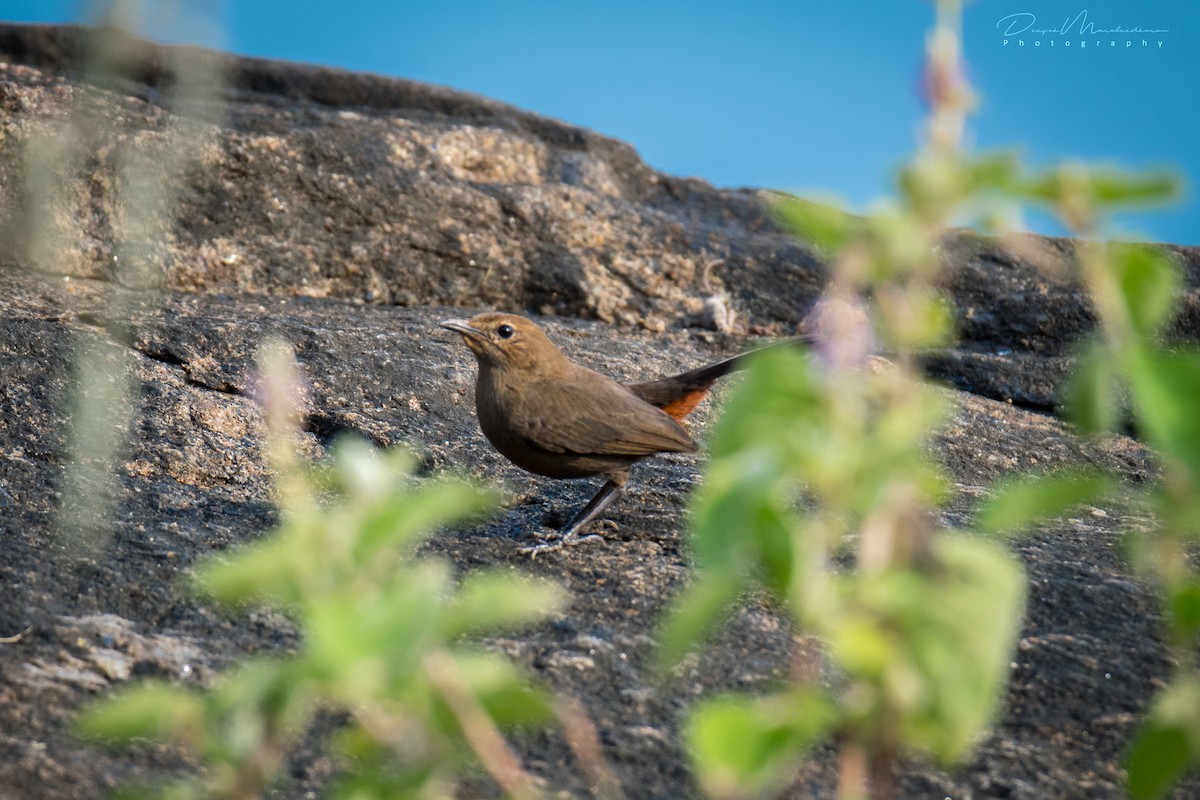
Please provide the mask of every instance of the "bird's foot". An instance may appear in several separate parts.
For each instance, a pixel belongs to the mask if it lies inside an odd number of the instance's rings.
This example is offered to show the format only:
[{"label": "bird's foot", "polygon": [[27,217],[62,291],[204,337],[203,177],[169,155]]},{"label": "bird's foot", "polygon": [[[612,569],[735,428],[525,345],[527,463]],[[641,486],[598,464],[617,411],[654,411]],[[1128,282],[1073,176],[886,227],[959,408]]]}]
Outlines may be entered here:
[{"label": "bird's foot", "polygon": [[605,541],[604,537],[594,534],[579,536],[574,530],[568,530],[556,539],[544,542],[540,544],[522,547],[520,552],[529,554],[532,559],[543,553],[560,551],[565,547],[575,546],[587,542],[597,540],[601,542]]}]

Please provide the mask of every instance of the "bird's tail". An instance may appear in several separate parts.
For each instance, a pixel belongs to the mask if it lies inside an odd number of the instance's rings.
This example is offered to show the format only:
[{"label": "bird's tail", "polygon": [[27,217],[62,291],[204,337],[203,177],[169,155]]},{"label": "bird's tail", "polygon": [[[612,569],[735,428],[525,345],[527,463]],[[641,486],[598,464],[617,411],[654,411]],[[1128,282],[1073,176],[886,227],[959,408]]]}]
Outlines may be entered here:
[{"label": "bird's tail", "polygon": [[748,357],[765,350],[783,346],[809,345],[813,342],[812,336],[797,336],[708,365],[676,375],[652,381],[628,385],[629,389],[642,400],[661,409],[678,422],[682,422],[702,400],[715,381],[733,371],[743,368]]}]

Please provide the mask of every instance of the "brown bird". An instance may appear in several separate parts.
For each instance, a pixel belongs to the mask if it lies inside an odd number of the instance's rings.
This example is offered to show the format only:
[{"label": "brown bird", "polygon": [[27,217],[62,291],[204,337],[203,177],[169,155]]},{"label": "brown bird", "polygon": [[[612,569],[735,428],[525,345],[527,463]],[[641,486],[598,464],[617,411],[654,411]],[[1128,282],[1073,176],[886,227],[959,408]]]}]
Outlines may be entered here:
[{"label": "brown bird", "polygon": [[529,548],[534,554],[596,537],[578,537],[579,531],[621,497],[632,465],[643,458],[666,452],[696,452],[698,445],[681,424],[717,379],[741,365],[742,355],[673,376],[649,382],[626,385],[568,359],[531,320],[518,315],[488,311],[466,320],[445,320],[439,326],[459,333],[479,364],[475,395],[477,416],[483,433],[499,452],[522,469],[552,478],[565,479],[602,475],[608,479],[593,499],[568,521],[557,542]]}]

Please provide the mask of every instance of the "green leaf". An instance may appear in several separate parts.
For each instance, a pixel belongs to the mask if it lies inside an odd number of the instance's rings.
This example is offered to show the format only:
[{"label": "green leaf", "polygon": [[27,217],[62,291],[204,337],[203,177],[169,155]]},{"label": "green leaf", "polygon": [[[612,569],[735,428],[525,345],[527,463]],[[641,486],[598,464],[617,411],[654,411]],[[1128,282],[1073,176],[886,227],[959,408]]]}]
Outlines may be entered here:
[{"label": "green leaf", "polygon": [[546,694],[528,684],[511,661],[495,654],[475,651],[458,651],[454,655],[458,674],[464,684],[463,689],[474,694],[487,713],[498,725],[505,726],[546,722],[552,714],[551,704]]},{"label": "green leaf", "polygon": [[819,619],[818,633],[829,643],[829,653],[850,684],[842,710],[856,729],[889,729],[910,749],[926,752],[945,765],[963,758],[995,716],[1019,625],[1024,601],[1024,573],[1018,561],[1003,546],[983,538],[945,534],[933,539],[928,562],[909,568],[892,568],[841,577],[841,611]]},{"label": "green leaf", "polygon": [[916,317],[916,323],[914,327],[914,338],[911,344],[912,349],[919,349],[951,346],[954,338],[955,318],[953,302],[948,296],[940,292],[933,292],[913,299],[914,308],[913,312]]},{"label": "green leaf", "polygon": [[1090,206],[1100,206],[1112,211],[1120,208],[1167,202],[1179,194],[1179,180],[1171,173],[1154,173],[1140,174],[1087,166],[1076,163],[1067,163],[1013,184],[1014,190],[1030,199],[1052,204],[1070,200],[1072,195],[1083,196]]},{"label": "green leaf", "polygon": [[1112,490],[1113,482],[1109,477],[1094,473],[1060,473],[1031,477],[1026,477],[1000,484],[995,495],[983,504],[977,515],[977,526],[982,532],[1005,535],[1021,532],[1042,521],[1060,516],[1081,504],[1097,502]]},{"label": "green leaf", "polygon": [[[328,795],[333,800],[425,800],[429,798],[445,798],[454,796],[452,777],[446,763],[433,759],[414,758],[407,753],[399,752],[358,726],[353,724],[340,730],[333,738],[339,761],[344,763]],[[395,735],[417,735],[416,731],[402,727]],[[443,743],[427,741],[421,745],[437,747]]]},{"label": "green leaf", "polygon": [[262,754],[264,744],[281,733],[298,734],[306,728],[316,703],[315,687],[309,676],[308,663],[296,660],[264,659],[244,662],[223,677],[217,688],[206,695],[206,721],[210,731],[219,731],[218,735],[211,734],[204,751],[210,760],[243,763]]},{"label": "green leaf", "polygon": [[1182,350],[1177,352],[1165,353],[1156,351],[1136,353],[1129,358],[1130,388],[1135,407],[1138,428],[1155,448],[1174,457],[1189,470],[1193,483],[1200,483],[1200,417],[1196,403],[1200,395],[1200,354],[1193,350]]},{"label": "green leaf", "polygon": [[693,554],[699,567],[745,572],[760,565],[759,542],[764,538],[775,539],[760,530],[763,524],[780,525],[777,496],[783,468],[777,453],[770,446],[757,446],[727,454],[709,464],[704,483],[693,501]]},{"label": "green leaf", "polygon": [[1128,788],[1130,795],[1138,800],[1151,800],[1165,796],[1173,785],[1191,765],[1192,757],[1188,730],[1178,725],[1152,720],[1147,722],[1135,740],[1128,756]]},{"label": "green leaf", "polygon": [[186,740],[200,735],[204,727],[204,703],[202,698],[188,691],[162,683],[146,683],[120,692],[96,705],[89,707],[76,721],[77,730],[87,738],[112,742],[126,742],[133,739],[152,737]]},{"label": "green leaf", "polygon": [[1097,434],[1109,432],[1115,429],[1117,424],[1116,396],[1118,376],[1117,367],[1109,350],[1100,342],[1092,342],[1077,359],[1076,367],[1066,390],[1064,399],[1069,417],[1083,434]]},{"label": "green leaf", "polygon": [[315,597],[305,608],[306,659],[334,692],[353,691],[362,696],[387,686],[394,676],[410,671],[424,649],[443,640],[444,603],[451,590],[450,566],[444,562],[430,559],[398,570],[384,586],[361,587],[350,586]]},{"label": "green leaf", "polygon": [[710,442],[714,458],[709,462],[702,486],[692,501],[694,538],[691,546],[697,567],[759,578],[778,596],[787,593],[797,559],[793,535],[798,519],[794,509],[796,480],[804,467],[797,459],[818,460],[825,416],[819,393],[819,381],[809,359],[789,348],[773,348],[756,354],[746,372],[744,380],[726,405],[726,411]]},{"label": "green leaf", "polygon": [[462,480],[442,479],[436,482],[392,499],[377,506],[361,524],[356,555],[357,563],[369,563],[385,549],[430,537],[439,526],[470,518],[496,505],[496,495]]},{"label": "green leaf", "polygon": [[1149,713],[1130,751],[1128,759],[1128,789],[1134,798],[1156,798],[1164,796],[1187,769],[1200,765],[1200,674],[1193,670],[1185,670],[1175,675],[1170,683],[1154,700]]},{"label": "green leaf", "polygon": [[[764,446],[785,454],[791,452],[790,441],[817,433],[825,419],[825,401],[821,376],[807,357],[797,349],[775,347],[761,350],[751,358],[740,384],[726,403],[724,413],[710,440],[713,464],[719,463],[718,457],[743,449]],[[757,470],[758,465],[750,462],[749,467]]]},{"label": "green leaf", "polygon": [[943,764],[953,763],[966,755],[996,715],[1024,608],[1026,578],[1022,567],[1007,549],[993,542],[974,537],[947,534],[937,538],[934,547],[935,567],[923,576],[920,589],[910,592],[909,616],[902,617],[904,636],[913,670],[923,683],[920,690],[908,696],[912,705],[903,724],[904,740],[912,747],[927,751]]},{"label": "green leaf", "polygon": [[799,689],[773,697],[752,699],[734,696],[721,697],[702,703],[689,718],[684,732],[685,740],[700,782],[709,796],[720,798],[741,798],[767,791],[789,776],[799,758],[829,727],[834,715],[826,700],[817,694]]},{"label": "green leaf", "polygon": [[868,230],[873,252],[868,279],[879,288],[901,284],[906,276],[928,277],[937,264],[925,235],[922,231],[922,223],[915,210],[900,208],[885,208],[868,217],[865,224]]},{"label": "green leaf", "polygon": [[790,507],[777,456],[767,447],[754,447],[725,457],[710,466],[705,484],[694,502],[693,554],[698,567],[730,574],[753,575],[779,596],[786,592],[794,566],[792,532],[795,526],[795,516]]},{"label": "green leaf", "polygon": [[695,582],[673,600],[656,637],[659,644],[655,665],[660,672],[673,668],[694,647],[700,642],[726,617],[733,602],[747,585],[747,580],[735,572],[710,568],[700,573]]},{"label": "green leaf", "polygon": [[1193,581],[1177,587],[1170,587],[1168,591],[1168,607],[1170,611],[1173,625],[1178,629],[1182,637],[1192,636],[1200,627],[1200,584]]},{"label": "green leaf", "polygon": [[830,650],[839,665],[854,675],[877,678],[885,672],[888,666],[894,664],[897,656],[893,635],[887,631],[874,614],[847,614],[840,617],[831,632]]},{"label": "green leaf", "polygon": [[887,345],[901,351],[918,351],[950,345],[954,334],[954,317],[952,301],[943,294],[934,290],[920,291],[910,289],[902,295],[882,295],[876,298],[880,313],[878,322],[880,336]]},{"label": "green leaf", "polygon": [[1061,180],[1058,171],[1045,171],[1025,178],[1019,182],[1014,187],[1020,196],[1030,200],[1047,204],[1051,204],[1057,201],[1061,194]]},{"label": "green leaf", "polygon": [[956,206],[967,201],[973,189],[971,171],[959,155],[931,150],[919,155],[899,169],[896,176],[896,184],[900,197],[901,205],[921,219],[929,220],[939,218]]},{"label": "green leaf", "polygon": [[1019,165],[1016,155],[1011,152],[1000,152],[981,155],[966,163],[964,167],[969,177],[970,187],[973,192],[988,190],[1010,191],[1017,181]]},{"label": "green leaf", "polygon": [[1109,246],[1109,260],[1116,274],[1134,330],[1144,338],[1152,337],[1163,326],[1177,301],[1181,277],[1175,264],[1161,251],[1145,245],[1114,244]]},{"label": "green leaf", "polygon": [[1091,170],[1090,180],[1093,194],[1099,203],[1111,207],[1127,207],[1168,202],[1178,196],[1180,189],[1179,179],[1171,172],[1155,172],[1139,173],[1100,168]]},{"label": "green leaf", "polygon": [[771,206],[778,221],[799,238],[831,251],[839,250],[859,227],[856,218],[833,204],[825,204],[802,199],[791,195],[780,194],[773,199]]},{"label": "green leaf", "polygon": [[277,534],[273,537],[227,554],[219,554],[207,559],[198,566],[192,579],[200,590],[210,595],[218,602],[228,606],[236,606],[251,602],[258,602],[280,607],[297,602],[300,598],[296,580],[321,563],[319,559],[295,537]]},{"label": "green leaf", "polygon": [[507,630],[537,622],[561,609],[567,600],[567,593],[561,585],[552,581],[493,570],[471,574],[462,581],[447,617],[447,634],[452,635]]},{"label": "green leaf", "polygon": [[150,786],[123,786],[112,796],[112,800],[200,800],[207,796],[200,785],[194,782],[185,780]]},{"label": "green leaf", "polygon": [[409,450],[400,447],[387,451],[381,451],[359,437],[350,435],[339,435],[331,447],[332,462],[337,483],[345,494],[355,496],[357,500],[384,497],[395,491],[397,479],[410,475],[416,464],[416,458]]}]

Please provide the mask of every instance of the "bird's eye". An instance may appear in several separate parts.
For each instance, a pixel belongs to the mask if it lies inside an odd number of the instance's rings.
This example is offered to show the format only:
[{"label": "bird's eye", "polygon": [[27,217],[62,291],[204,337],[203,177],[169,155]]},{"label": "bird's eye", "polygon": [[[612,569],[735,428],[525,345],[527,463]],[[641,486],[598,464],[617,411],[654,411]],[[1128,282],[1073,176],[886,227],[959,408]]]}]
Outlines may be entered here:
[{"label": "bird's eye", "polygon": [[497,328],[497,332],[500,337],[504,339],[507,339],[512,337],[514,333],[513,327],[507,324],[502,324]]}]

